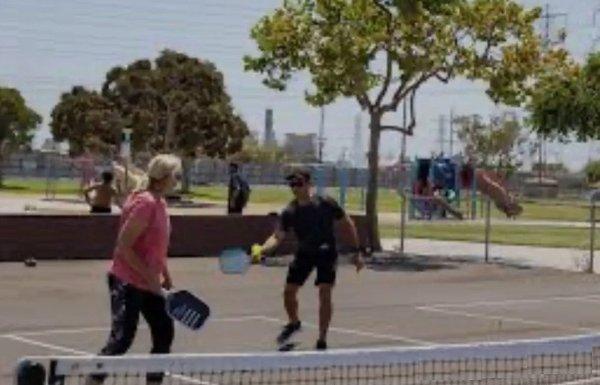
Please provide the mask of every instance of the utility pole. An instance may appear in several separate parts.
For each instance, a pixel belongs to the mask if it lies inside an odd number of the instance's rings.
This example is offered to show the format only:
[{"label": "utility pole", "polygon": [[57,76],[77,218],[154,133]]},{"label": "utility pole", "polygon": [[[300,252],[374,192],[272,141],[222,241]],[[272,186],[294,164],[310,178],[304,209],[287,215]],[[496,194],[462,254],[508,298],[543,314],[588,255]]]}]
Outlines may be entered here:
[{"label": "utility pole", "polygon": [[364,151],[362,141],[362,124],[361,115],[359,112],[355,117],[355,123],[353,141],[353,150],[352,152],[353,164],[355,168],[362,168],[364,165]]},{"label": "utility pole", "polygon": [[439,125],[438,129],[438,133],[440,146],[440,156],[443,156],[444,152],[444,144],[446,140],[445,138],[446,134],[446,115],[440,115],[439,118],[438,125]]},{"label": "utility pole", "polygon": [[322,106],[320,110],[320,123],[318,141],[318,159],[319,163],[323,163],[323,152],[325,137],[324,139],[325,123],[325,108]]},{"label": "utility pole", "polygon": [[[400,157],[400,162],[401,166],[403,165],[406,159],[406,132],[402,132],[401,150]],[[407,106],[406,97],[403,102],[403,129],[406,130],[407,124]]]},{"label": "utility pole", "polygon": [[[568,15],[565,13],[550,13],[550,5],[547,3],[545,7],[545,12],[540,16],[544,23],[542,37],[542,49],[546,52],[550,49],[552,45],[564,43],[566,36],[565,28],[566,29]],[[539,170],[538,176],[540,185],[545,172],[547,159],[547,144],[545,135],[541,135],[539,138],[539,162],[538,166]],[[552,39],[550,32],[552,22],[559,18],[564,18],[564,27],[559,30],[558,39]]]},{"label": "utility pole", "polygon": [[452,157],[454,154],[454,110],[452,109],[450,110],[449,133],[450,134],[449,141],[449,157]]}]

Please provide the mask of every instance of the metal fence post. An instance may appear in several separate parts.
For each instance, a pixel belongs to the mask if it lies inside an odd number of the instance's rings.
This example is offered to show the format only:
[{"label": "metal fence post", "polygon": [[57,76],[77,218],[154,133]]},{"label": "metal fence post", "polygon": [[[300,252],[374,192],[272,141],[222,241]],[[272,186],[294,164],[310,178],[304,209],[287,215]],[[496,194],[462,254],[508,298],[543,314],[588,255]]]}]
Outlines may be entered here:
[{"label": "metal fence post", "polygon": [[491,200],[488,196],[486,200],[485,224],[485,262],[488,263],[489,261],[489,246],[490,241],[491,219],[490,221],[491,213]]},{"label": "metal fence post", "polygon": [[596,221],[596,197],[594,193],[592,196],[590,208],[590,254],[589,265],[587,271],[589,274],[594,272],[595,235]]},{"label": "metal fence post", "polygon": [[401,212],[400,235],[400,254],[404,256],[405,244],[405,237],[406,215],[406,199],[407,201],[406,191],[402,190],[401,193]]}]

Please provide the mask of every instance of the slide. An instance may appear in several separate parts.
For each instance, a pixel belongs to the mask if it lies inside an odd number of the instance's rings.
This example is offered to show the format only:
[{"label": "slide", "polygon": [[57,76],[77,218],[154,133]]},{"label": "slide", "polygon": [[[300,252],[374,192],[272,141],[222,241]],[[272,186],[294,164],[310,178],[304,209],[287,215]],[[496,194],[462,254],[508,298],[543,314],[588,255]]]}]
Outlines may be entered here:
[{"label": "slide", "polygon": [[[145,172],[132,165],[128,167],[127,173],[127,177],[125,179],[126,171],[124,165],[113,161],[113,171],[116,185],[118,186],[120,191],[126,194],[141,187],[144,182],[146,178]],[[127,185],[125,184],[127,179]]]},{"label": "slide", "polygon": [[521,214],[523,210],[522,206],[520,206],[515,196],[508,190],[504,181],[500,176],[495,173],[481,169],[477,169],[475,173],[477,184],[477,189],[484,194],[490,197],[494,202],[497,208],[506,214],[510,218],[515,217]]}]

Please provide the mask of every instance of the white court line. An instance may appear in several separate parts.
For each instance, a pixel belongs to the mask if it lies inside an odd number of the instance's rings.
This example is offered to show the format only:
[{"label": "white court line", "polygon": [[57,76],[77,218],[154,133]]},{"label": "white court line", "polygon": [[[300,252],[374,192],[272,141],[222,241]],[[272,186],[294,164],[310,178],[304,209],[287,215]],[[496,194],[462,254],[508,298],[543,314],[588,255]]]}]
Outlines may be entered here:
[{"label": "white court line", "polygon": [[[330,327],[329,330],[335,332],[354,335],[363,336],[379,339],[394,341],[405,342],[420,345],[435,345],[434,342],[406,337],[395,335],[366,332],[360,330],[336,327]],[[285,321],[277,318],[263,316],[261,319],[271,322],[273,322],[281,324],[285,324]],[[314,329],[318,329],[318,325],[302,321],[302,325]]]},{"label": "white court line", "polygon": [[595,377],[593,378],[577,380],[576,380],[565,382],[560,383],[559,385],[595,385],[600,384],[600,377]]},{"label": "white court line", "polygon": [[484,314],[459,311],[447,310],[434,307],[423,306],[421,307],[416,307],[417,310],[444,314],[472,318],[487,319],[499,321],[512,322],[524,324],[528,324],[562,329],[567,330],[573,330],[589,332],[598,332],[598,329],[580,327],[576,327],[554,323],[531,320],[521,318],[511,317],[496,316]]},{"label": "white court line", "polygon": [[[0,335],[0,337],[8,338],[12,336],[40,336],[58,334],[73,334],[93,332],[106,331],[111,329],[108,327],[87,327],[85,328],[63,329],[54,329],[35,331],[17,331],[10,333]],[[145,328],[141,324],[139,328]]]},{"label": "white court line", "polygon": [[478,301],[462,303],[444,303],[434,304],[426,306],[432,308],[463,308],[487,306],[515,305],[524,304],[542,303],[556,301],[576,301],[583,302],[600,303],[600,295],[586,295],[584,296],[562,296],[531,299],[513,299],[494,301]]},{"label": "white court line", "polygon": [[[68,348],[60,345],[45,343],[22,336],[41,336],[57,334],[73,334],[106,331],[110,330],[110,327],[86,327],[88,328],[64,329],[55,329],[30,332],[18,332],[10,334],[1,334],[0,338],[5,338],[32,345],[69,354],[82,355],[90,355],[94,353]],[[253,320],[264,320],[263,316],[255,316],[228,317],[222,318],[213,318],[208,320],[214,322],[241,322]],[[198,380],[182,375],[166,373],[166,375],[189,384],[204,385],[219,385],[210,382]],[[147,329],[146,325],[140,325],[139,329]]]},{"label": "white court line", "polygon": [[90,353],[65,347],[58,345],[46,343],[31,339],[15,335],[5,335],[2,337],[14,340],[20,342],[52,350],[78,355],[86,355],[90,354]]},{"label": "white court line", "polygon": [[[34,331],[17,331],[4,334],[0,334],[0,338],[8,338],[11,336],[40,336],[60,334],[74,334],[94,332],[109,331],[111,327],[107,326],[102,327],[89,327],[81,328],[59,329],[53,329]],[[209,318],[209,322],[241,322],[255,320],[261,320],[263,316],[255,316],[227,317],[229,318]],[[147,329],[147,325],[140,325],[137,329]]]},{"label": "white court line", "polygon": [[[35,340],[14,335],[5,335],[4,338],[12,339],[24,343],[52,350],[78,355],[84,355],[82,356],[92,355],[93,353],[73,349],[58,345],[45,343]],[[218,385],[209,382],[197,380],[187,376],[175,374],[171,374],[166,371],[165,375],[182,381],[186,383],[201,385]]]}]

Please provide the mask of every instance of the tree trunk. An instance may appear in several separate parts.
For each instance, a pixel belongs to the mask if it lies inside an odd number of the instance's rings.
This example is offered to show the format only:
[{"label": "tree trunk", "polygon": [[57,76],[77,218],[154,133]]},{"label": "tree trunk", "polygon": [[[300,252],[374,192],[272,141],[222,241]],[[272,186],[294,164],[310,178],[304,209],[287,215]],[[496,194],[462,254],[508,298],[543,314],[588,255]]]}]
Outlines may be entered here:
[{"label": "tree trunk", "polygon": [[3,156],[0,152],[0,187],[3,187],[4,185],[4,163],[3,159],[5,158]]},{"label": "tree trunk", "polygon": [[377,212],[378,190],[379,155],[379,145],[381,133],[380,127],[381,125],[381,114],[372,112],[370,126],[370,140],[368,157],[369,169],[366,203],[366,207],[368,239],[368,243],[372,251],[381,251],[381,245],[379,237],[378,218]]},{"label": "tree trunk", "polygon": [[186,193],[186,194],[190,192],[190,173],[192,164],[192,160],[190,157],[184,156],[182,160],[182,193]]},{"label": "tree trunk", "polygon": [[167,117],[166,126],[167,124],[165,135],[165,148],[166,152],[172,152],[176,150],[174,147],[175,137],[175,115],[169,106],[167,106]]},{"label": "tree trunk", "polygon": [[8,145],[6,140],[2,140],[1,142],[0,140],[0,187],[4,187],[4,163],[5,153],[8,152],[7,149]]}]

